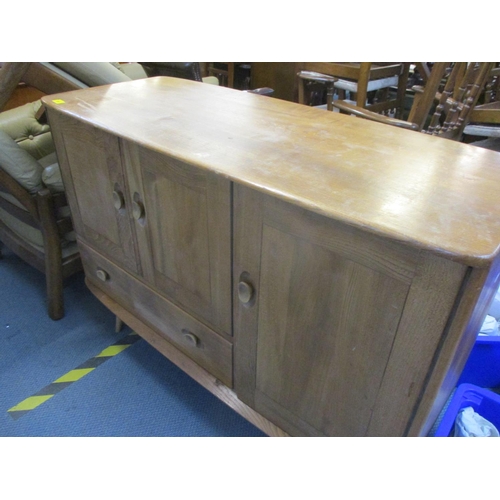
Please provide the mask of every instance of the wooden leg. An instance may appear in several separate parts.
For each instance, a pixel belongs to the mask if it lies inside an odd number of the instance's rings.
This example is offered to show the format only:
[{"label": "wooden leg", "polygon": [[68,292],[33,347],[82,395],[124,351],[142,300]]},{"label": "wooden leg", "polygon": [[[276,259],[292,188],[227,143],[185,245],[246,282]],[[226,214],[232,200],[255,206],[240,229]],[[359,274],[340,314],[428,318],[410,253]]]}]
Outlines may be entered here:
[{"label": "wooden leg", "polygon": [[301,104],[305,104],[305,98],[304,85],[304,81],[303,79],[299,77],[298,80],[298,103]]},{"label": "wooden leg", "polygon": [[115,332],[118,333],[122,330],[124,324],[122,320],[117,316],[116,315],[115,324]]},{"label": "wooden leg", "polygon": [[403,63],[403,70],[401,75],[399,76],[397,92],[397,106],[396,111],[395,118],[402,119],[404,115],[404,110],[405,100],[407,89],[406,89],[408,82],[409,77],[410,63]]},{"label": "wooden leg", "polygon": [[227,63],[228,81],[228,87],[230,88],[234,88],[234,62],[229,62]]},{"label": "wooden leg", "polygon": [[326,84],[327,94],[327,110],[329,111],[333,111],[333,106],[334,86],[334,82],[329,82]]},{"label": "wooden leg", "polygon": [[63,288],[62,263],[60,248],[58,248],[59,252],[46,252],[46,284],[48,300],[48,313],[50,318],[54,320],[61,319],[64,315]]},{"label": "wooden leg", "polygon": [[41,225],[44,241],[45,265],[46,285],[48,300],[48,313],[50,318],[54,320],[61,319],[64,315],[63,290],[63,278],[62,259],[61,242],[58,233],[54,213],[54,209],[50,192],[46,189],[37,192],[37,205],[41,221]]}]

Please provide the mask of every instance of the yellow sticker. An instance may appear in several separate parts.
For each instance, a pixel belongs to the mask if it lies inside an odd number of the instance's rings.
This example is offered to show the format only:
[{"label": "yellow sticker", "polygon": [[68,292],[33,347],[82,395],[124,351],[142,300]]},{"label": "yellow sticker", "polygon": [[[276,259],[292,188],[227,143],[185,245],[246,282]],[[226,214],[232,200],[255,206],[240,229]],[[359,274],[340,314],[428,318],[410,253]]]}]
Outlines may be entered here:
[{"label": "yellow sticker", "polygon": [[65,103],[65,101],[61,99],[55,99],[52,101],[56,104],[61,104]]}]

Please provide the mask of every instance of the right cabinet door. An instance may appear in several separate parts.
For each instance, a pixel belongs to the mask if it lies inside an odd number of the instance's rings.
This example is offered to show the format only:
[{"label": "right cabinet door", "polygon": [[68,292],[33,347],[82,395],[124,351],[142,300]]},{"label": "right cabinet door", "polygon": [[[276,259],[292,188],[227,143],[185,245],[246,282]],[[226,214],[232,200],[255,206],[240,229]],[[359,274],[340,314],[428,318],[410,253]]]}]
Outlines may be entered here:
[{"label": "right cabinet door", "polygon": [[134,221],[143,274],[148,284],[161,294],[217,331],[231,335],[231,186],[229,181],[207,170],[196,167],[174,157],[124,141],[123,148]]},{"label": "right cabinet door", "polygon": [[234,201],[235,255],[233,273],[235,332],[235,390],[241,399],[292,435],[325,436],[403,435],[410,421],[466,271],[464,266],[367,233],[241,186],[236,186]]}]

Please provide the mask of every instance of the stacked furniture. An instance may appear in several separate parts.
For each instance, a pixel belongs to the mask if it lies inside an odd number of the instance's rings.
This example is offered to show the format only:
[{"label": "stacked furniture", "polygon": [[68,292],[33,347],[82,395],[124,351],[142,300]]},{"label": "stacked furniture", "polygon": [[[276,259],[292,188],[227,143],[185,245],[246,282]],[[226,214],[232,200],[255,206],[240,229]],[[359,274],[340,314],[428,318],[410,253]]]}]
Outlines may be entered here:
[{"label": "stacked furniture", "polygon": [[408,117],[404,120],[396,119],[372,112],[348,102],[340,100],[331,103],[331,109],[336,108],[341,112],[386,124],[455,140],[461,140],[465,129],[494,63],[474,62],[462,62],[458,63],[440,62],[435,63],[424,87],[418,86],[411,87],[416,94]]},{"label": "stacked furniture", "polygon": [[492,151],[289,102],[202,83],[166,77],[157,77],[44,97],[72,213],[88,285],[97,298],[151,344],[208,389],[270,435],[341,436],[425,436],[453,390],[500,280],[500,222],[495,210],[500,179],[500,156]]},{"label": "stacked furniture", "polygon": [[470,117],[470,121],[464,129],[464,134],[468,142],[474,142],[474,145],[500,151],[500,63],[494,63],[482,93],[478,102],[472,111]]},{"label": "stacked furniture", "polygon": [[[393,112],[397,118],[401,118],[403,112],[407,84],[410,67],[410,63],[339,62],[307,62],[301,64],[299,75],[304,72],[306,77],[309,72],[327,75],[335,79],[334,86],[339,95],[339,99],[345,99],[347,94],[356,96],[353,104],[376,113],[385,113]],[[394,89],[396,94],[394,97],[389,94],[389,89]],[[299,85],[299,103],[303,99]],[[371,95],[377,94],[377,99],[367,98]],[[303,78],[298,82],[303,85]]]}]

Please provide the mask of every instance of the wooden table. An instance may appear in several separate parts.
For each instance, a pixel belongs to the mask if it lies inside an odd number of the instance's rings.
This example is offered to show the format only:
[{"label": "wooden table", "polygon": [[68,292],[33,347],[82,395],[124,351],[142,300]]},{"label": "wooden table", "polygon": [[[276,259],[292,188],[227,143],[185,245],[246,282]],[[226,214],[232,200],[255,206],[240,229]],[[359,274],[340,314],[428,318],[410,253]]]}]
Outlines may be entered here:
[{"label": "wooden table", "polygon": [[271,435],[383,436],[426,435],[454,387],[500,280],[498,196],[500,185],[500,155],[492,151],[279,100],[190,81],[158,77],[45,97],[89,286],[99,299],[148,341],[234,409]]}]

